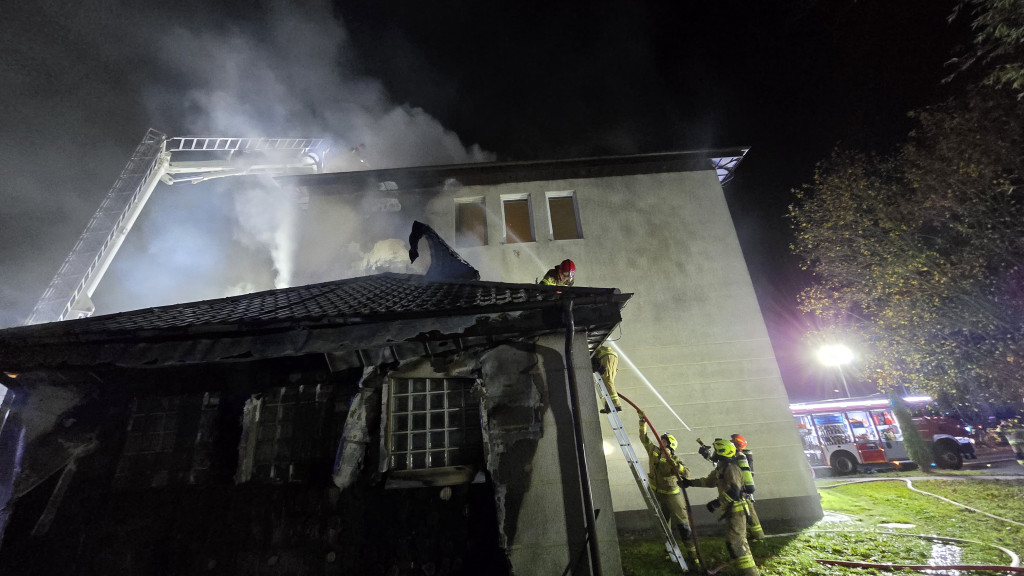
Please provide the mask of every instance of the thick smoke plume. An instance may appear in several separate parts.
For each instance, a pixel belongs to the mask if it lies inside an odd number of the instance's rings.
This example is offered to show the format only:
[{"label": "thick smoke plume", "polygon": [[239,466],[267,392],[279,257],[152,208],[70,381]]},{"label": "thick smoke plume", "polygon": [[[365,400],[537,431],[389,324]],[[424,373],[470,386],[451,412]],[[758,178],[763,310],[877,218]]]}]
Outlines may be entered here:
[{"label": "thick smoke plume", "polygon": [[[30,8],[34,18],[67,28],[65,35],[78,43],[59,56],[84,78],[102,78],[96,92],[121,101],[124,110],[136,110],[133,118],[104,112],[107,124],[82,119],[92,139],[82,147],[110,167],[88,193],[58,206],[83,212],[77,224],[64,227],[61,243],[69,248],[111,183],[127,158],[128,147],[107,146],[101,137],[106,125],[121,146],[135,144],[150,126],[173,136],[324,137],[333,142],[326,164],[329,171],[485,161],[494,158],[475,145],[467,146],[428,113],[410,104],[392,102],[380,82],[357,73],[358,58],[349,43],[344,25],[327,2],[270,2],[252,14],[250,6],[227,15],[225,8],[189,1],[166,8],[112,0],[107,10],[59,10],[46,4]],[[295,270],[297,241],[302,232],[302,204],[270,179],[226,178],[196,185],[159,186],[94,296],[98,314],[221,296],[405,267],[393,242],[365,244],[360,217],[345,217],[346,208],[337,208],[346,223],[335,230],[346,238],[330,242],[345,247],[334,262],[314,270]],[[21,314],[4,316],[4,324],[21,323],[37,296],[20,298]],[[50,278],[60,264],[49,257],[32,263],[48,267],[32,279]],[[100,97],[68,102],[88,117],[88,108],[105,104]],[[67,79],[69,86],[90,86],[89,82]],[[395,228],[395,240],[409,233]],[[72,135],[79,129],[73,124],[66,126]],[[69,197],[81,189],[70,187]]]}]

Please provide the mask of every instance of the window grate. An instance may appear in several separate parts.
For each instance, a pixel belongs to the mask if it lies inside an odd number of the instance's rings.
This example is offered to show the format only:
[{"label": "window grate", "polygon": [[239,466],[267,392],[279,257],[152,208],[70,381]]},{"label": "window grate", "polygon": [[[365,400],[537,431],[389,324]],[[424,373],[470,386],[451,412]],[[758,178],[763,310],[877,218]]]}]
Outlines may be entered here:
[{"label": "window grate", "polygon": [[478,408],[470,396],[470,390],[475,381],[471,379],[419,379],[392,379],[391,393],[390,468],[394,470],[420,470],[471,464],[478,461],[482,445]]}]

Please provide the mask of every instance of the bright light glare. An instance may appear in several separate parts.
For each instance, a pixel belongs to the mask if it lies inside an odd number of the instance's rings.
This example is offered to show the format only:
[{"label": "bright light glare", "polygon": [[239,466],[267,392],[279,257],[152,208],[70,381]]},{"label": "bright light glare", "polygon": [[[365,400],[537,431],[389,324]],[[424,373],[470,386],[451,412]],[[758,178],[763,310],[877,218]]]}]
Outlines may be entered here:
[{"label": "bright light glare", "polygon": [[847,347],[843,345],[825,345],[818,349],[817,354],[818,360],[823,364],[830,366],[840,366],[848,363],[853,360],[853,352]]},{"label": "bright light glare", "polygon": [[613,453],[614,449],[612,445],[606,441],[602,443],[604,455],[607,456],[611,455]]}]

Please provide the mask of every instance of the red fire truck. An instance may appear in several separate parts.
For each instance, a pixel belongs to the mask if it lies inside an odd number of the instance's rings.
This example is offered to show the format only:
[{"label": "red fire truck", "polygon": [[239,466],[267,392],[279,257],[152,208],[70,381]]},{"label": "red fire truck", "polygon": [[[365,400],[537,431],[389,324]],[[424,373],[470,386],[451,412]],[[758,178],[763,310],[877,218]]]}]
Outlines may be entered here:
[{"label": "red fire truck", "polygon": [[[803,441],[805,454],[812,466],[830,466],[838,475],[853,474],[862,465],[899,465],[910,460],[903,441],[903,433],[895,419],[890,401],[885,395],[879,395],[794,404],[790,406]],[[965,455],[968,459],[974,455],[973,442],[956,419],[935,417],[914,418],[923,439],[930,444],[934,460],[933,465],[943,468],[961,469]],[[912,408],[921,407],[933,401],[929,396],[916,396],[903,399]]]}]

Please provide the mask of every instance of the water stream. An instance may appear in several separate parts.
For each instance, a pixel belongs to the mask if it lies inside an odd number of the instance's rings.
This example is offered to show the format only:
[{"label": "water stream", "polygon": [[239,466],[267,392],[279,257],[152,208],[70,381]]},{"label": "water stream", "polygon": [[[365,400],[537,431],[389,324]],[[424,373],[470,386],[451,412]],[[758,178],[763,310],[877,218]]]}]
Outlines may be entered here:
[{"label": "water stream", "polygon": [[621,349],[615,342],[609,341],[607,342],[616,352],[620,359],[626,363],[639,377],[641,380],[662,403],[669,411],[682,425],[688,431],[693,431],[675,411],[653,385]]},{"label": "water stream", "polygon": [[[679,422],[688,431],[692,432],[692,430],[657,390],[641,371],[631,360],[627,354],[613,341],[606,341],[607,344],[611,346],[622,361],[637,374],[640,379]],[[515,248],[533,259],[537,264],[542,276],[546,272],[549,266],[556,263],[546,265],[542,263],[533,250],[529,248],[528,243],[523,243]]]}]

